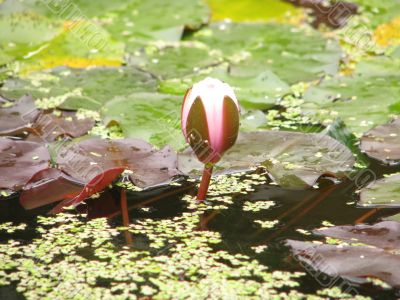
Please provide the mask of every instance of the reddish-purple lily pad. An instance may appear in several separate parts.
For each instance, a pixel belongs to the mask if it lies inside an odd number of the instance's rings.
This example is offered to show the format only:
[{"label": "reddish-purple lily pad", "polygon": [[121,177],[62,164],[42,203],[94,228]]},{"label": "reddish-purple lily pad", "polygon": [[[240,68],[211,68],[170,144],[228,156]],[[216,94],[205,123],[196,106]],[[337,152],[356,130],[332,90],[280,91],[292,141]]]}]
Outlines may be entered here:
[{"label": "reddish-purple lily pad", "polygon": [[68,136],[73,138],[81,136],[85,134],[93,127],[95,123],[94,119],[90,118],[78,118],[75,112],[67,111],[60,111],[60,115],[56,115],[54,112],[50,112],[42,113],[30,129],[29,132],[32,133],[28,136],[27,140],[34,141],[51,142],[55,140],[60,137]]},{"label": "reddish-purple lily pad", "polygon": [[0,173],[2,174],[0,177],[0,188],[4,189],[17,190],[21,189],[30,179],[34,174],[41,170],[48,168],[50,159],[50,156],[47,148],[42,144],[31,142],[14,140],[6,138],[0,138]]},{"label": "reddish-purple lily pad", "polygon": [[372,226],[363,224],[352,226],[339,226],[323,228],[315,231],[315,233],[343,240],[347,240],[353,242],[357,242],[366,244],[389,250],[400,249],[400,223],[392,221],[384,221],[386,222],[381,222]]},{"label": "reddish-purple lily pad", "polygon": [[91,196],[97,193],[102,191],[114,181],[126,168],[115,168],[109,169],[102,173],[97,175],[88,182],[80,192],[80,193],[71,199],[67,199],[63,201],[53,208],[50,213],[54,213],[55,214],[63,211],[64,208],[68,206],[75,206],[79,204]]},{"label": "reddish-purple lily pad", "polygon": [[34,175],[24,187],[19,200],[22,206],[26,209],[32,209],[53,203],[65,199],[72,199],[78,195],[84,189],[84,183],[78,181],[59,170],[54,168],[49,168],[40,171]]},{"label": "reddish-purple lily pad", "polygon": [[373,278],[378,278],[395,287],[400,287],[400,256],[395,254],[389,253],[382,249],[362,246],[341,246],[326,244],[316,244],[309,242],[305,242],[290,240],[287,243],[292,249],[294,256],[299,260],[303,267],[310,271],[311,274],[317,273],[324,273],[333,277],[332,284],[338,275],[341,277],[356,283],[366,283],[368,277]]},{"label": "reddish-purple lily pad", "polygon": [[28,95],[23,96],[17,101],[10,106],[5,106],[4,108],[5,103],[11,103],[7,102],[3,103],[3,107],[0,108],[0,135],[18,135],[31,128],[32,124],[37,118],[41,112],[35,107],[34,99]]},{"label": "reddish-purple lily pad", "polygon": [[361,142],[360,146],[361,150],[367,154],[368,156],[378,160],[388,165],[392,165],[400,163],[400,119],[396,119],[391,123],[383,125],[378,126],[374,128],[369,131],[361,138]]},{"label": "reddish-purple lily pad", "polygon": [[368,278],[377,278],[396,288],[400,287],[400,223],[393,221],[386,221],[371,225],[339,226],[336,227],[324,228],[314,231],[314,233],[346,241],[346,244],[340,244],[336,245],[288,240],[287,243],[292,249],[294,256],[306,269],[310,268],[334,277],[340,276],[348,280],[358,283],[366,283]]},{"label": "reddish-purple lily pad", "polygon": [[177,154],[168,146],[160,150],[155,149],[153,146],[141,140],[133,139],[109,140],[94,138],[77,143],[68,145],[61,148],[57,157],[57,161],[59,168],[71,176],[84,182],[89,182],[91,179],[109,169],[121,167],[132,171],[130,178],[135,185],[142,188],[145,188],[162,184],[169,182],[175,176],[180,174],[177,168]]}]

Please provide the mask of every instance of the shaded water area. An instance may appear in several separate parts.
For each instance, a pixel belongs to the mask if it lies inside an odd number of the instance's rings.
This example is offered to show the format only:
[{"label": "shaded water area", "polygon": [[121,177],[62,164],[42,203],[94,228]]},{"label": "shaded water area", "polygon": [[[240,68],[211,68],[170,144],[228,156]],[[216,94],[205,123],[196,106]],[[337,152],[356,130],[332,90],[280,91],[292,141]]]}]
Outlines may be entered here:
[{"label": "shaded water area", "polygon": [[[399,172],[400,167],[385,167],[373,162],[367,170],[360,171],[352,177],[339,182],[333,182],[328,179],[319,179],[318,186],[307,190],[294,190],[281,188],[270,182],[257,186],[247,194],[233,194],[233,202],[228,209],[206,211],[200,215],[200,221],[194,230],[220,232],[223,241],[213,247],[215,251],[223,250],[233,254],[244,254],[266,266],[272,271],[304,272],[305,265],[296,259],[285,244],[286,239],[305,241],[323,240],[323,238],[310,234],[303,234],[330,223],[336,225],[348,225],[360,223],[375,223],[389,216],[399,213],[400,209],[385,208],[381,209],[369,209],[356,207],[358,197],[356,190],[374,180],[372,174],[379,178],[385,174]],[[172,219],[187,211],[188,203],[181,201],[184,194],[195,194],[195,189],[192,183],[183,183],[181,187],[173,187],[150,191],[139,197],[137,193],[128,193],[128,204],[130,208],[130,219],[132,223],[145,218],[157,220]],[[395,299],[400,296],[400,290],[380,288],[371,284],[355,284],[338,276],[330,276],[308,267],[306,274],[296,280],[300,285],[294,289],[307,295],[312,295],[322,288],[340,287],[342,291],[354,295],[363,295],[378,299]],[[22,232],[0,234],[0,243],[11,239],[28,244],[38,237],[36,216],[47,212],[50,206],[27,212],[10,199],[1,203],[2,221],[12,221],[17,224],[22,222],[28,224],[27,229]],[[115,189],[108,192],[115,197],[110,197],[112,205],[94,205],[90,199],[87,205],[79,205],[76,212],[87,213],[89,206],[91,216],[109,216],[109,222],[112,227],[122,226],[117,205],[119,194]],[[266,201],[272,201],[276,204],[269,209],[243,212],[242,208],[245,202]],[[16,285],[0,287],[0,299],[24,299],[23,295],[16,291]],[[148,239],[140,234],[133,237],[134,241],[130,246],[130,251],[151,250]],[[254,222],[256,219],[280,221],[273,228],[263,229]],[[126,249],[126,241],[123,234],[112,239],[117,249]],[[175,245],[167,243],[158,253],[166,252]],[[262,251],[255,253],[253,246],[268,246]],[[99,282],[100,286],[107,287],[108,282]],[[283,287],[283,291],[293,290]]]}]

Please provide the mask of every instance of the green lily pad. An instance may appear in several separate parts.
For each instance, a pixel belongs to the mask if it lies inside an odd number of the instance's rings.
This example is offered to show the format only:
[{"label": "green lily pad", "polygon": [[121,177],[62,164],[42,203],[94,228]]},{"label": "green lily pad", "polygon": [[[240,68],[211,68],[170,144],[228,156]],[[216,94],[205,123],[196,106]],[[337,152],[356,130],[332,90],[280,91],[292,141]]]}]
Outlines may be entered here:
[{"label": "green lily pad", "polygon": [[61,32],[61,24],[45,17],[34,13],[13,13],[11,14],[0,14],[0,26],[2,33],[0,36],[0,63],[3,64],[11,62],[15,59],[23,60],[28,58],[45,47],[47,47],[45,43],[51,40]]},{"label": "green lily pad", "polygon": [[380,179],[371,183],[360,191],[360,199],[358,205],[365,207],[370,207],[374,208],[381,207],[400,207],[400,174],[396,174],[390,176],[386,178]]},{"label": "green lily pad", "polygon": [[360,148],[364,152],[369,156],[389,165],[394,165],[400,162],[400,118],[391,123],[383,125],[378,126],[367,132],[361,139]]},{"label": "green lily pad", "polygon": [[369,22],[364,22],[363,25],[374,28],[381,24],[389,21],[400,14],[400,7],[398,1],[386,0],[355,0],[351,2],[357,3],[361,7],[361,11],[362,15],[368,18]]},{"label": "green lily pad", "polygon": [[[297,9],[292,5],[283,1],[268,1],[268,4],[265,2],[257,0],[243,0],[239,1],[223,0],[207,0],[212,10],[212,20],[217,21],[221,21],[229,19],[236,22],[247,21],[283,21],[287,20],[289,16],[299,15],[301,10]],[[266,9],[266,5],[268,5],[268,9]]]},{"label": "green lily pad", "polygon": [[311,30],[303,30],[292,26],[280,24],[234,23],[215,23],[201,30],[189,38],[193,40],[198,40],[223,53],[232,63],[231,70],[232,75],[249,76],[256,76],[260,73],[269,70],[276,74],[279,78],[291,84],[301,81],[313,80],[324,74],[333,74],[337,73],[341,52],[337,41],[324,39],[318,32]]},{"label": "green lily pad", "polygon": [[102,110],[103,121],[109,125],[118,123],[126,137],[142,139],[151,143],[159,147],[170,145],[176,149],[179,149],[186,145],[181,129],[180,118],[181,104],[184,96],[180,97],[171,95],[155,93],[134,93],[128,96],[124,96],[116,97],[107,103]]},{"label": "green lily pad", "polygon": [[195,83],[208,77],[218,78],[232,86],[238,99],[239,99],[241,106],[247,109],[265,109],[270,108],[275,105],[278,99],[290,92],[290,88],[288,84],[279,79],[272,71],[266,70],[260,73],[256,76],[242,76],[238,74],[232,76],[225,64],[220,66],[206,71],[199,75],[178,79],[167,80],[160,83],[160,91],[167,93],[183,95],[187,89],[191,87]]},{"label": "green lily pad", "polygon": [[20,13],[33,12],[44,15],[52,19],[70,19],[74,18],[74,20],[97,16],[105,11],[111,11],[119,9],[124,9],[129,2],[121,0],[110,1],[106,0],[100,0],[96,1],[95,5],[91,2],[83,0],[57,1],[26,0],[8,0],[0,4],[0,14],[17,12]]},{"label": "green lily pad", "polygon": [[377,58],[366,61],[360,63],[351,77],[339,76],[332,79],[323,81],[320,85],[311,88],[307,90],[304,96],[305,102],[302,106],[304,113],[312,116],[321,123],[328,124],[332,122],[337,118],[341,118],[349,129],[355,134],[359,136],[366,131],[377,125],[387,123],[390,119],[390,114],[395,114],[400,112],[400,74],[397,72],[400,65],[400,60],[391,60],[388,58]]},{"label": "green lily pad", "polygon": [[53,70],[49,72],[34,73],[22,78],[10,79],[6,81],[0,91],[3,95],[13,98],[29,93],[33,95],[42,105],[49,106],[59,106],[65,109],[77,109],[82,108],[96,110],[101,107],[115,96],[128,95],[136,91],[151,91],[156,89],[156,82],[154,78],[148,74],[133,68],[102,68],[76,69],[63,68]]},{"label": "green lily pad", "polygon": [[132,55],[129,60],[129,64],[152,73],[155,76],[161,79],[178,78],[188,75],[197,73],[203,69],[219,63],[222,59],[218,53],[212,51],[205,45],[198,43],[181,43],[177,45],[159,48],[153,47],[148,47],[145,54]]},{"label": "green lily pad", "polygon": [[104,26],[112,35],[116,40],[124,42],[127,46],[128,51],[133,52],[146,43],[150,41],[162,41],[175,42],[181,39],[185,27],[192,29],[196,29],[208,22],[210,13],[207,5],[201,0],[196,0],[189,3],[185,0],[178,0],[165,2],[161,0],[135,0],[130,2],[126,8],[108,13],[101,18],[104,22]]},{"label": "green lily pad", "polygon": [[[351,169],[355,162],[354,157],[350,150],[342,144],[334,139],[326,135],[314,133],[304,133],[281,131],[261,131],[240,134],[238,140],[234,146],[225,153],[220,163],[217,164],[217,170],[223,173],[247,170],[254,167],[260,166],[264,166],[273,180],[281,186],[292,188],[303,188],[313,186],[318,179],[324,175],[338,177],[344,177]],[[187,174],[194,175],[198,174],[202,167],[190,150],[180,154],[178,162],[179,169]]]}]

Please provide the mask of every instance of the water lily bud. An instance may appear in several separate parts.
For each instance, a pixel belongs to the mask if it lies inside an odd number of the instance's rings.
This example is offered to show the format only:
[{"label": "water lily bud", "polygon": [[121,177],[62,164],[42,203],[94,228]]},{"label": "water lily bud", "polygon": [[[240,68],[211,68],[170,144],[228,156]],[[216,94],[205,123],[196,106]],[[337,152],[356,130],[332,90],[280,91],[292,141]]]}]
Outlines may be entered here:
[{"label": "water lily bud", "polygon": [[184,136],[200,161],[206,164],[214,164],[219,161],[224,152],[234,145],[238,136],[239,124],[239,104],[232,88],[227,84],[213,78],[206,78],[192,86],[186,93],[182,108],[182,128]]}]

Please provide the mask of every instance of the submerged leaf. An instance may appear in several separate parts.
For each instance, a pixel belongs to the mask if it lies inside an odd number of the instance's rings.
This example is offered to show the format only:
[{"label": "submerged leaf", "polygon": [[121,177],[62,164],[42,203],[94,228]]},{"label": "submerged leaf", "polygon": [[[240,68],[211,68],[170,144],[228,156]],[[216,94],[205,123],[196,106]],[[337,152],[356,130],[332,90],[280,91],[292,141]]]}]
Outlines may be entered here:
[{"label": "submerged leaf", "polygon": [[[270,175],[279,185],[292,188],[302,188],[314,185],[318,178],[325,175],[341,177],[351,170],[355,162],[353,154],[343,144],[324,134],[287,132],[283,131],[262,131],[260,132],[242,133],[233,147],[225,153],[220,163],[217,164],[217,168],[224,172],[228,172],[244,170],[261,165],[265,167]],[[187,174],[194,174],[202,168],[190,151],[179,154],[179,169]]]}]

